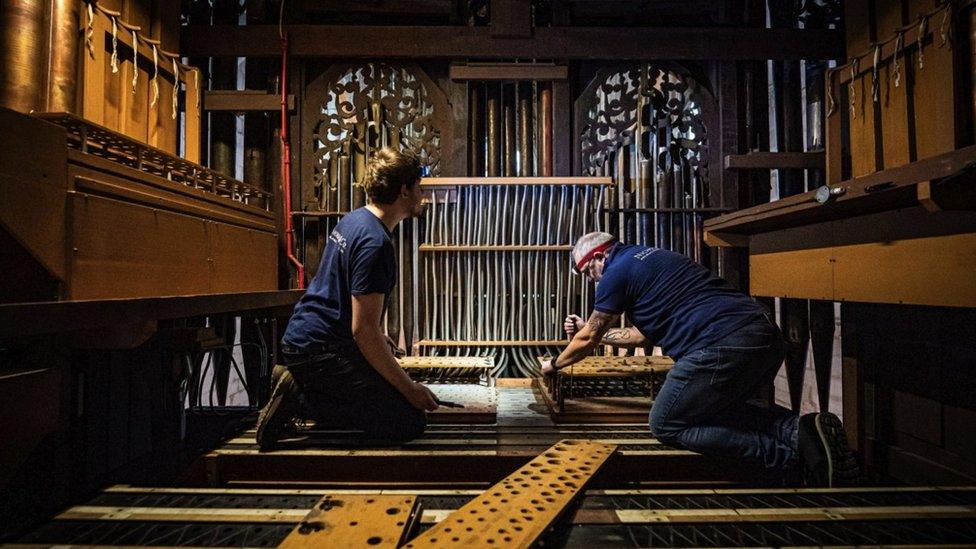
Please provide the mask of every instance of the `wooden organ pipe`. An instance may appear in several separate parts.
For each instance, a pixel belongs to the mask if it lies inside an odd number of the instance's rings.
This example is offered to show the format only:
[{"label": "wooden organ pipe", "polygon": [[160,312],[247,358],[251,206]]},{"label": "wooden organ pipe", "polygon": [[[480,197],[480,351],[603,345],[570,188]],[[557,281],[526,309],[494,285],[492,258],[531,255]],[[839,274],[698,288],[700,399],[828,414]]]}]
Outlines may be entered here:
[{"label": "wooden organ pipe", "polygon": [[549,82],[539,83],[539,113],[540,137],[541,141],[540,148],[540,158],[539,175],[546,177],[553,175],[553,131],[552,118],[553,114],[552,93],[552,84]]}]

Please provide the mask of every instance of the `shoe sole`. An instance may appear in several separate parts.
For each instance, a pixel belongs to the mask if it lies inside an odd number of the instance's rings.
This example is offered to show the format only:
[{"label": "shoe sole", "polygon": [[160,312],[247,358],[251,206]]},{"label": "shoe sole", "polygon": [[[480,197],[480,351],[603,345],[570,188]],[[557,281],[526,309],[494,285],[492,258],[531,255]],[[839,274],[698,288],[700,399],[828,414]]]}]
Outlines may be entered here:
[{"label": "shoe sole", "polygon": [[[268,403],[259,415],[256,436],[256,441],[262,451],[271,448],[277,441],[285,425],[276,430],[271,425],[274,421],[275,416],[280,413],[282,405],[284,404],[287,390],[285,384],[293,385],[294,381],[291,378],[290,374],[284,371],[275,385]],[[270,432],[267,429],[272,428]]]},{"label": "shoe sole", "polygon": [[814,421],[817,433],[825,452],[827,463],[827,488],[833,488],[833,460],[832,449],[828,441],[821,422],[822,414],[818,414]]}]

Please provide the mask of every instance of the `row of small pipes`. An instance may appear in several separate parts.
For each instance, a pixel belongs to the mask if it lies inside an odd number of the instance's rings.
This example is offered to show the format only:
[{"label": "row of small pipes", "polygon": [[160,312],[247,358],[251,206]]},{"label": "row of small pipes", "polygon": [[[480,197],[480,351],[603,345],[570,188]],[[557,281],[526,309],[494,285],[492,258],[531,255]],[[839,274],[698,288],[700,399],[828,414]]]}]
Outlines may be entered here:
[{"label": "row of small pipes", "polygon": [[[454,190],[435,191],[424,221],[423,242],[428,245],[421,249],[423,310],[419,339],[456,342],[450,347],[424,347],[427,354],[450,354],[460,356],[495,356],[496,366],[494,374],[531,376],[538,371],[537,358],[555,350],[547,346],[477,346],[464,343],[486,341],[559,341],[564,338],[561,325],[566,314],[589,310],[593,288],[586,279],[572,273],[568,248],[581,234],[601,228],[598,210],[605,192],[598,186],[562,185],[479,185],[461,186]],[[555,249],[461,250],[438,250],[437,246],[519,246],[560,247]]]},{"label": "row of small pipes", "polygon": [[669,131],[645,132],[644,138],[648,143],[647,149],[656,152],[649,160],[632,138],[608,154],[603,163],[591,170],[591,175],[613,176],[615,187],[606,210],[607,221],[615,224],[619,236],[623,241],[666,249],[684,254],[698,262],[702,261],[703,216],[706,206],[705,182],[700,171],[691,160],[692,153],[677,146],[674,139],[668,139]]},{"label": "row of small pipes", "polygon": [[552,87],[550,82],[470,82],[469,87],[469,125],[468,129],[470,174],[476,176],[503,177],[552,176]]}]

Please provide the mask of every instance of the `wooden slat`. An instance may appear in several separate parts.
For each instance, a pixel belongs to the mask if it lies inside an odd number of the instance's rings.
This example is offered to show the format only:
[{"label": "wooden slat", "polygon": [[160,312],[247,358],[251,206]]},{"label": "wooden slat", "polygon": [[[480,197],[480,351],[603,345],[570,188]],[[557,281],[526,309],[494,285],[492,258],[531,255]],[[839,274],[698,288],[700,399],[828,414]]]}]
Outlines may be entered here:
[{"label": "wooden slat", "polygon": [[613,184],[610,177],[596,176],[567,176],[565,177],[444,177],[422,178],[421,186],[425,188],[452,186],[482,186],[493,185],[497,186],[514,185],[530,185],[553,186],[570,185],[609,186]]},{"label": "wooden slat", "polygon": [[506,547],[531,547],[573,500],[593,475],[599,470],[614,451],[616,446],[573,440],[566,440],[557,444],[476,498],[406,545],[410,548],[456,546],[486,547],[495,544]]},{"label": "wooden slat", "polygon": [[454,81],[465,81],[469,80],[484,81],[545,81],[566,80],[568,76],[568,66],[538,63],[488,63],[476,64],[452,63],[449,69],[449,78]]},{"label": "wooden slat", "polygon": [[[236,113],[247,112],[280,112],[281,94],[270,94],[263,91],[251,90],[206,90],[204,94],[204,109],[209,112],[218,111],[227,111]],[[295,96],[289,93],[287,107],[290,112],[294,110]]]},{"label": "wooden slat", "polygon": [[[962,49],[957,38],[955,44],[940,45],[941,39],[936,32],[931,38],[931,42],[923,42],[924,68],[918,69],[918,50],[906,59],[914,65],[914,117],[917,158],[924,159],[954,150],[959,143],[960,128],[964,123],[962,113],[956,111],[955,105],[957,90],[960,86],[955,76],[954,67],[954,53]],[[929,25],[937,30],[941,20],[941,15],[929,21]]]},{"label": "wooden slat", "polygon": [[490,369],[494,367],[494,358],[489,356],[485,357],[437,357],[413,356],[396,359],[403,369],[431,369],[454,368],[469,368]]},{"label": "wooden slat", "polygon": [[185,148],[183,157],[192,162],[199,163],[201,159],[200,147],[201,143],[201,88],[203,83],[199,68],[185,71],[185,109],[184,138]]},{"label": "wooden slat", "polygon": [[418,500],[414,496],[392,495],[325,495],[278,547],[289,549],[308,547],[383,547],[395,548],[399,546],[412,520]]},{"label": "wooden slat", "polygon": [[632,524],[675,523],[698,523],[816,521],[902,520],[972,518],[976,517],[976,508],[965,506],[889,506],[885,507],[835,507],[813,508],[763,508],[759,509],[745,508],[721,509],[618,509],[608,513],[601,510],[582,509],[576,513],[573,519],[573,524],[597,524],[628,523]]},{"label": "wooden slat", "polygon": [[785,168],[808,169],[824,169],[824,152],[751,152],[747,154],[730,154],[725,156],[725,168],[730,169],[776,169]]},{"label": "wooden slat", "polygon": [[879,168],[876,159],[875,107],[872,97],[871,76],[866,74],[858,77],[848,89],[848,93],[854,93],[853,110],[851,112],[850,97],[847,105],[841,107],[848,109],[848,114],[850,133],[851,163],[851,176],[855,178],[876,172]]},{"label": "wooden slat", "polygon": [[293,523],[299,522],[308,514],[308,510],[280,509],[216,508],[183,508],[149,507],[89,506],[82,505],[70,508],[56,516],[57,520],[143,521],[178,522],[277,522]]},{"label": "wooden slat", "polygon": [[[879,98],[881,117],[883,160],[884,169],[894,168],[908,164],[911,160],[909,145],[909,118],[907,94],[908,84],[905,67],[901,66],[901,77],[899,86],[895,86],[892,63],[888,62],[882,65],[879,71]],[[906,60],[902,59],[901,64]]]}]

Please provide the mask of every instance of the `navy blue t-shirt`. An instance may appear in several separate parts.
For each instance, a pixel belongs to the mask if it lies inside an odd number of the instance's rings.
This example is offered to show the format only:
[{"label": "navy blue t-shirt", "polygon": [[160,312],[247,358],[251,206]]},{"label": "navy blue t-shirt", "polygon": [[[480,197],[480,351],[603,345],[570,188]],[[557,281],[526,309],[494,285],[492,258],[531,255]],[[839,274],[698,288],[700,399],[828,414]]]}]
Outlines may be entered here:
[{"label": "navy blue t-shirt", "polygon": [[341,219],[329,236],[317,273],[309,285],[307,291],[297,304],[284,334],[283,343],[302,350],[311,344],[353,344],[352,326],[351,295],[382,293],[386,301],[396,282],[397,271],[394,248],[390,232],[378,217],[364,207],[350,212]]},{"label": "navy blue t-shirt", "polygon": [[627,314],[627,318],[649,341],[661,347],[664,354],[676,359],[688,353],[711,345],[726,335],[759,317],[766,310],[749,297],[731,288],[723,279],[712,276],[708,270],[683,255],[663,249],[632,245],[616,244],[605,262],[603,276],[596,288],[594,310],[609,314]]}]

